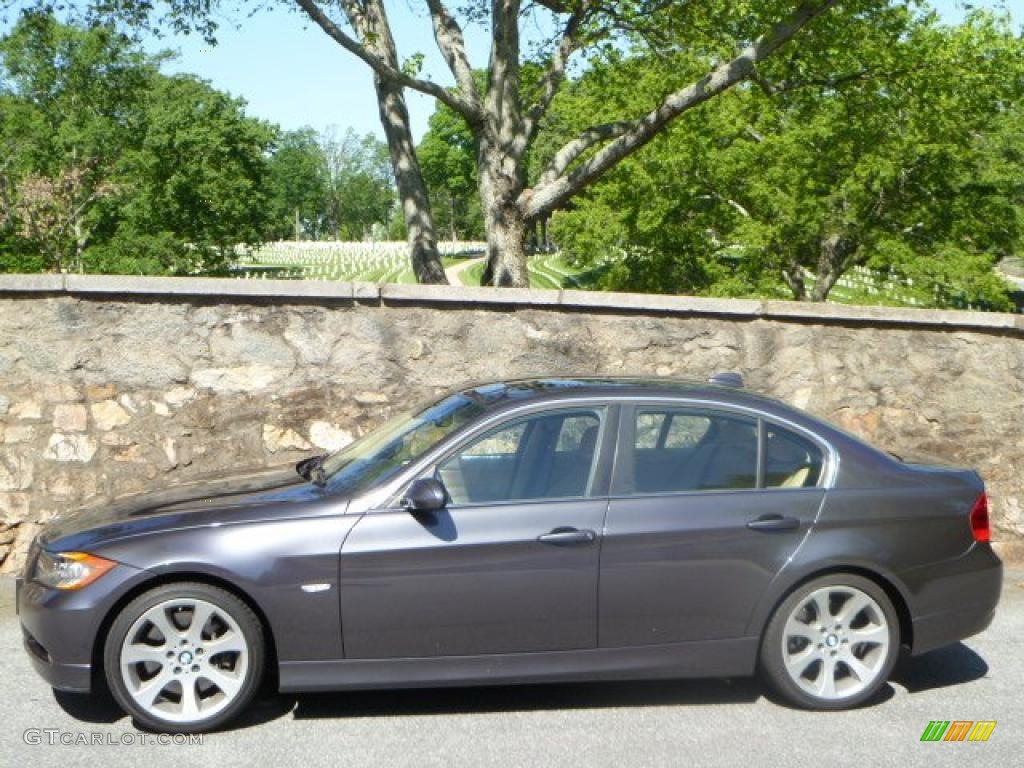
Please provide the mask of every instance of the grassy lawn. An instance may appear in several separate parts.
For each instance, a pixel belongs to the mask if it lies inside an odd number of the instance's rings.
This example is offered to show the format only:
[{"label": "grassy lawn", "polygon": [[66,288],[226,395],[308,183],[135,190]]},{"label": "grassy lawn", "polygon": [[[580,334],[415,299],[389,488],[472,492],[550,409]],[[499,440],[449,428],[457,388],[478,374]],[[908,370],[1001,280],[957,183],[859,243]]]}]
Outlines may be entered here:
[{"label": "grassy lawn", "polygon": [[[593,288],[596,280],[603,269],[599,267],[583,270],[570,265],[558,254],[540,254],[530,257],[528,268],[531,288],[542,289],[560,289],[564,288],[581,289]],[[459,277],[463,285],[480,286],[485,264],[481,261],[460,273]]]},{"label": "grassy lawn", "polygon": [[[408,246],[403,242],[354,243],[349,242],[282,242],[267,244],[254,252],[240,257],[234,269],[235,275],[242,279],[295,279],[352,281],[382,283],[415,283],[415,277],[408,258]],[[443,264],[447,267],[480,253],[483,243],[444,242],[438,244],[441,251]]]},{"label": "grassy lawn", "polygon": [[[368,243],[284,242],[269,244],[251,254],[240,257],[234,271],[237,277],[248,279],[297,279],[355,281],[379,283],[416,283],[408,257],[408,247],[404,242],[386,243]],[[843,304],[922,307],[930,305],[929,298],[909,282],[887,281],[879,274],[858,266],[842,278],[831,291],[828,302]],[[557,253],[531,255],[528,265],[530,287],[538,289],[566,289],[597,290],[600,276],[609,268],[608,263],[584,269],[572,265]],[[446,241],[438,244],[442,254],[442,265],[446,269],[473,259],[473,264],[459,273],[459,281],[466,286],[479,286],[484,270],[483,243],[452,243]],[[1006,273],[1024,275],[1024,261],[1018,257],[1004,260],[999,268]],[[807,275],[808,288],[813,287],[814,277]]]}]

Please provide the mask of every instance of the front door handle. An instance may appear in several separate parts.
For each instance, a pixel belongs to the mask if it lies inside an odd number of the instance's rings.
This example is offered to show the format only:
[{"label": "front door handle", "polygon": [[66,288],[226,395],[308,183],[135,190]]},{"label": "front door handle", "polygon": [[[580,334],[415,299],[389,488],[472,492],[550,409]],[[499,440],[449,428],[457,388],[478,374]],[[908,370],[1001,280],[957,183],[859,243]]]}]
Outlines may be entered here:
[{"label": "front door handle", "polygon": [[597,536],[594,531],[586,529],[582,530],[570,527],[561,527],[553,529],[551,532],[538,536],[537,540],[542,543],[558,546],[577,545],[590,543],[596,540]]},{"label": "front door handle", "polygon": [[776,531],[789,531],[797,529],[801,522],[796,518],[773,514],[769,514],[760,517],[747,523],[747,527],[753,530],[773,532]]}]

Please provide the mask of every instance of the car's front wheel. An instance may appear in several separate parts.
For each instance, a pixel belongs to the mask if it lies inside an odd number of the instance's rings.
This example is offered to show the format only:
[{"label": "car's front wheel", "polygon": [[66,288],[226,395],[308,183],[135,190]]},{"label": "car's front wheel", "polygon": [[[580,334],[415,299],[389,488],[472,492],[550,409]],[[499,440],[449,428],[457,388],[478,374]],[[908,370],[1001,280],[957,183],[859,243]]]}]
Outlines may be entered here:
[{"label": "car's front wheel", "polygon": [[834,710],[854,707],[872,698],[886,682],[897,658],[900,639],[898,618],[891,601],[883,589],[868,579],[851,574],[832,574],[802,584],[780,604],[769,622],[762,640],[760,668],[768,683],[787,702],[807,709]]},{"label": "car's front wheel", "polygon": [[104,649],[104,665],[107,682],[118,704],[144,726],[157,731],[189,733],[210,730],[232,719],[249,703],[259,686],[263,673],[265,646],[260,620],[246,604],[228,591],[207,584],[190,582],[159,586],[135,598],[123,608],[110,627]]}]

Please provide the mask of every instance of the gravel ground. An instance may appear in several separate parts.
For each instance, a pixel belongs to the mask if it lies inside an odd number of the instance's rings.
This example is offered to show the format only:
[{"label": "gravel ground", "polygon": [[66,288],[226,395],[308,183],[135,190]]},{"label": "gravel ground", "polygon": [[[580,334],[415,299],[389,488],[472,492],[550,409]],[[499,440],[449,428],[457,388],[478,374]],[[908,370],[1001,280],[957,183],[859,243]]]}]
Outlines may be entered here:
[{"label": "gravel ground", "polygon": [[[202,744],[142,744],[146,738],[106,697],[54,694],[35,674],[23,652],[13,604],[13,579],[0,578],[0,654],[4,684],[0,688],[0,767],[51,765],[60,760],[110,768],[148,763],[216,766],[364,765],[405,766],[643,766],[686,765],[805,766],[1020,765],[1024,742],[1024,571],[1007,571],[1003,600],[993,626],[986,633],[957,645],[902,662],[877,703],[853,712],[823,714],[794,711],[771,701],[754,679],[531,686],[263,697],[233,730],[205,736]],[[988,743],[920,743],[919,738],[931,719],[999,721]],[[57,729],[53,736],[40,732],[41,744],[28,744],[35,732],[28,729]]]}]

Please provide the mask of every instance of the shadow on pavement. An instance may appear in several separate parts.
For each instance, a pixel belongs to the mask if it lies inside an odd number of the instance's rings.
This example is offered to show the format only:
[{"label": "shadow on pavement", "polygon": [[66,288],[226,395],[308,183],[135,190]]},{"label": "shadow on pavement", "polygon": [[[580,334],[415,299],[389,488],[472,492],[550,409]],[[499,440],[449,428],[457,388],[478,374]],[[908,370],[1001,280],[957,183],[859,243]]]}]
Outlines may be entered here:
[{"label": "shadow on pavement", "polygon": [[[290,713],[297,719],[463,714],[643,706],[668,706],[739,703],[752,703],[764,694],[756,678],[745,679],[676,680],[598,683],[546,684],[468,688],[413,689],[383,691],[353,691],[332,693],[292,694],[262,693],[228,728],[232,730],[254,726],[278,719]],[[54,691],[55,700],[66,713],[84,723],[111,724],[126,717],[108,692],[78,694]]]},{"label": "shadow on pavement", "polygon": [[469,688],[416,689],[392,691],[358,691],[329,694],[308,694],[295,698],[294,718],[373,717],[387,715],[414,715],[478,713],[647,706],[669,706],[755,702],[762,694],[761,685],[754,679],[678,680],[602,683],[548,684]]},{"label": "shadow on pavement", "polygon": [[987,674],[989,667],[983,658],[963,643],[958,643],[917,656],[901,659],[891,676],[892,681],[901,685],[912,693],[967,683],[982,678]]},{"label": "shadow on pavement", "polygon": [[[68,715],[83,722],[95,724],[111,724],[128,718],[104,685],[100,690],[88,694],[53,691],[56,703]],[[240,717],[228,723],[226,730],[234,730],[275,720],[286,715],[295,708],[296,700],[294,696],[287,696],[269,692],[258,696]],[[148,730],[145,726],[133,721],[133,726],[141,730]]]},{"label": "shadow on pavement", "polygon": [[87,694],[53,690],[54,698],[59,707],[67,714],[83,722],[101,724],[109,724],[125,717],[124,713],[118,706],[109,693],[105,689],[101,691]]}]

